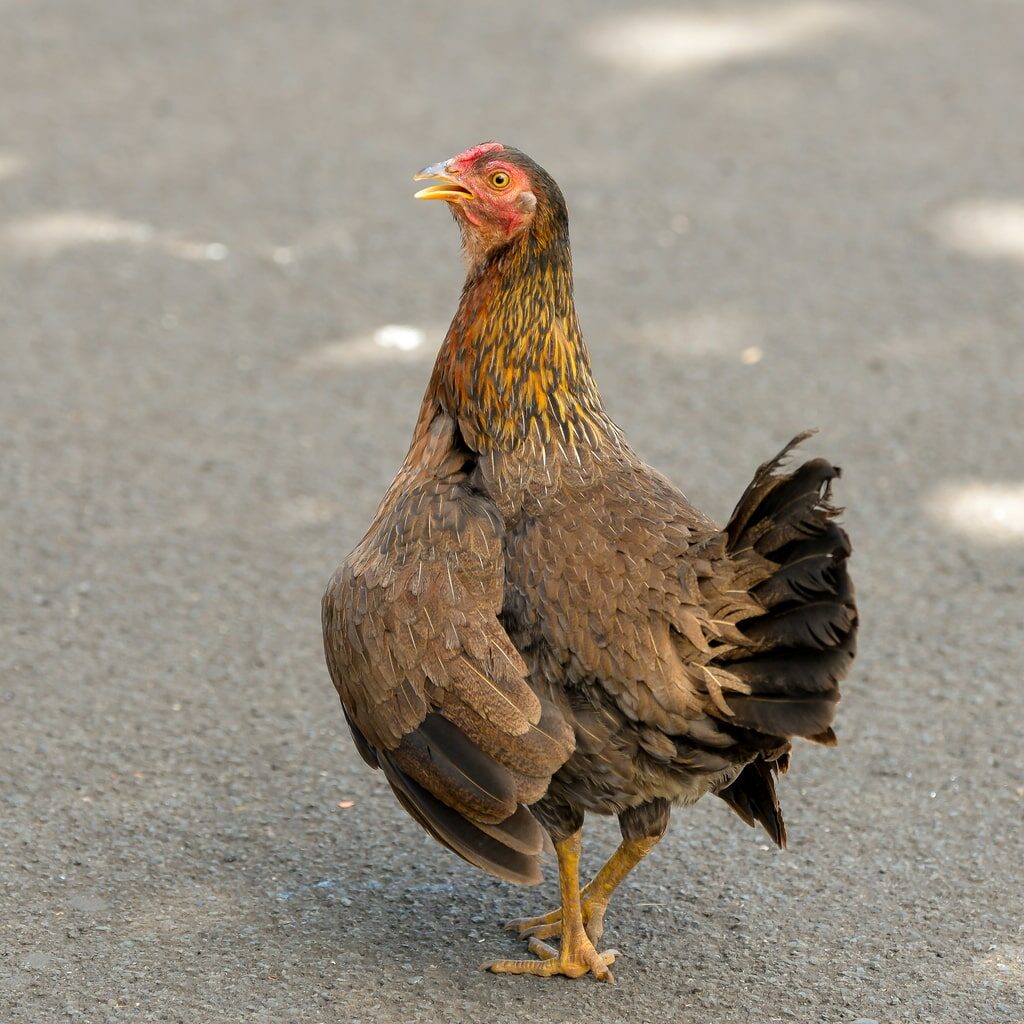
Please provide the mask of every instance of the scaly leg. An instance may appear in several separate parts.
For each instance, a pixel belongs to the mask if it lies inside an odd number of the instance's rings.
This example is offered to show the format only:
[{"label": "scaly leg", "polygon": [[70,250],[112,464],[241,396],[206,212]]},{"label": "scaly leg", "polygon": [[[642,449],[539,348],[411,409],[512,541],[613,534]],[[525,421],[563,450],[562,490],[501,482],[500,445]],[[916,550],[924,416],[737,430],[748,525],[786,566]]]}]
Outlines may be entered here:
[{"label": "scaly leg", "polygon": [[575,978],[591,973],[599,980],[614,982],[609,966],[615,959],[616,951],[599,953],[585,931],[581,911],[581,897],[579,885],[579,861],[581,845],[581,832],[577,831],[555,845],[558,861],[562,906],[558,931],[562,937],[558,952],[537,938],[530,941],[529,950],[541,959],[525,961],[501,960],[484,965],[484,969],[497,973],[526,974],[545,977],[560,975]]},{"label": "scaly leg", "polygon": [[[657,836],[624,840],[594,878],[583,890],[581,896],[581,916],[591,943],[597,943],[603,933],[603,918],[610,899],[616,888],[657,843],[662,836]],[[524,939],[541,940],[553,937],[560,933],[562,922],[562,910],[558,909],[542,916],[512,920],[506,926],[506,930],[514,932]]]}]

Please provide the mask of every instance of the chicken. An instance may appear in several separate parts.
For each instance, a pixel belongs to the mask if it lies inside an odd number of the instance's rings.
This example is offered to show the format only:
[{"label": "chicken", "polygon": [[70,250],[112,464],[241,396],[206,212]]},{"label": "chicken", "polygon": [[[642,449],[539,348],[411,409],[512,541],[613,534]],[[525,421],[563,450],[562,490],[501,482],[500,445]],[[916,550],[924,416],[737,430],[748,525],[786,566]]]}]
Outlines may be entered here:
[{"label": "chicken", "polygon": [[[551,914],[510,922],[534,958],[485,964],[492,972],[610,979],[615,952],[598,950],[608,898],[665,833],[671,810],[716,793],[748,824],[759,823],[780,848],[787,839],[774,779],[788,767],[793,736],[832,746],[838,687],[854,657],[857,614],[846,562],[851,549],[829,495],[839,470],[821,458],[787,471],[784,459],[804,434],[759,468],[724,529],[694,507],[666,478],[643,463],[605,411],[574,309],[567,211],[558,185],[539,165],[516,150],[491,141],[424,169],[416,178],[438,180],[416,196],[447,202],[460,228],[468,272],[461,299],[434,366],[407,455],[364,538],[330,580],[322,605],[326,660],[356,746],[368,765],[381,769],[400,803],[430,835],[472,864],[512,883],[539,883],[542,858],[554,843],[562,904]],[[582,891],[579,882],[580,833],[586,812],[618,816],[623,841],[615,854]]]}]

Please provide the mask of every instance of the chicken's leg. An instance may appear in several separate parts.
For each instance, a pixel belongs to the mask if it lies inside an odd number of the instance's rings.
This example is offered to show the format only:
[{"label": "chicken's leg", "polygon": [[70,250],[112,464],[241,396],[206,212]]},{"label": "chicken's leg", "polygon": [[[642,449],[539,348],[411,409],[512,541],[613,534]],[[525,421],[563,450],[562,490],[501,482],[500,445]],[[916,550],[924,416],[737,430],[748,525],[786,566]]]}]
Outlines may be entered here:
[{"label": "chicken's leg", "polygon": [[[605,912],[612,894],[626,877],[657,843],[661,835],[623,840],[615,852],[581,893],[581,914],[586,932],[591,942],[596,943],[603,933],[603,921]],[[553,937],[561,933],[562,911],[558,909],[542,916],[512,920],[506,926],[507,930],[517,933],[520,937],[540,940]]]},{"label": "chicken's leg", "polygon": [[615,981],[608,966],[615,961],[616,951],[598,952],[585,930],[581,910],[581,897],[579,885],[579,861],[581,845],[581,830],[554,844],[558,858],[560,887],[562,904],[557,931],[562,938],[558,952],[538,938],[531,939],[529,949],[540,959],[525,961],[502,960],[483,965],[485,969],[498,973],[525,974],[547,977],[558,975],[576,978],[591,972],[598,980]]}]

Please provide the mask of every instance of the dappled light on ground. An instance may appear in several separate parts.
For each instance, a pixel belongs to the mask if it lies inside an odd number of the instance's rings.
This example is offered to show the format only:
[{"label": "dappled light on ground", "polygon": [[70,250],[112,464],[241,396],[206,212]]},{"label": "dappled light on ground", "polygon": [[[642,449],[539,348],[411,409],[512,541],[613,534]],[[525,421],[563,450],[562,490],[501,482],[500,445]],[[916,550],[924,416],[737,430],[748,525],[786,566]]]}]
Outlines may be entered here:
[{"label": "dappled light on ground", "polygon": [[993,544],[1008,543],[1024,543],[1024,483],[963,481],[945,483],[929,496],[926,507],[932,518],[946,528],[980,542]]},{"label": "dappled light on ground", "polygon": [[725,14],[664,10],[635,11],[611,16],[600,21],[584,35],[584,46],[587,52],[618,68],[644,75],[699,71],[789,51],[835,34],[862,29],[871,24],[872,16],[862,8],[842,3],[794,3]]},{"label": "dappled light on ground", "polygon": [[109,215],[82,211],[69,211],[45,214],[11,223],[3,227],[1,237],[5,246],[35,257],[48,257],[66,250],[86,245],[119,242],[143,244],[152,240],[154,233],[152,226],[141,222],[123,220]]},{"label": "dappled light on ground", "polygon": [[340,510],[336,504],[322,497],[315,495],[299,495],[282,502],[279,511],[280,526],[289,527],[306,527],[328,523],[337,518]]},{"label": "dappled light on ground", "polygon": [[978,199],[963,202],[944,209],[933,221],[933,230],[942,243],[950,248],[970,256],[995,259],[1010,259],[1024,262],[1024,200],[993,200]]},{"label": "dappled light on ground", "polygon": [[647,321],[632,327],[630,336],[623,340],[632,346],[639,346],[677,358],[688,356],[742,362],[751,366],[763,357],[763,327],[748,315],[726,308],[703,308],[673,317]]},{"label": "dappled light on ground", "polygon": [[305,370],[338,370],[364,365],[432,361],[446,329],[439,326],[424,328],[410,325],[386,324],[371,332],[347,339],[327,343],[303,355],[299,361],[299,368]]},{"label": "dappled light on ground", "polygon": [[979,983],[986,988],[995,989],[998,996],[1014,998],[1019,995],[1024,985],[1024,945],[1002,942],[991,944],[987,952],[975,959],[970,968],[971,982]]},{"label": "dappled light on ground", "polygon": [[125,244],[138,247],[152,246],[177,258],[196,261],[220,261],[228,256],[228,248],[220,242],[188,240],[158,229],[150,223],[123,219],[107,213],[81,210],[68,210],[37,215],[0,226],[0,249],[12,250],[17,255],[38,259],[51,258],[69,250],[94,245]]},{"label": "dappled light on ground", "polygon": [[26,161],[22,158],[14,154],[7,152],[0,151],[0,182],[12,177],[22,172],[26,166]]}]

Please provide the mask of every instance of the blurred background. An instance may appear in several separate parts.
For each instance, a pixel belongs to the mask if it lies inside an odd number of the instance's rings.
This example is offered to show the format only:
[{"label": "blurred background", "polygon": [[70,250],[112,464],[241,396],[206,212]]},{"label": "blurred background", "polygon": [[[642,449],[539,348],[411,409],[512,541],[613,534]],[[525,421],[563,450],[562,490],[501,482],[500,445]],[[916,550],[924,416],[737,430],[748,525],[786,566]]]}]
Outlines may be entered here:
[{"label": "blurred background", "polygon": [[[1024,6],[1011,0],[692,0],[686,3],[414,3],[0,0],[0,603],[0,1016],[6,1021],[449,1020],[1024,1021],[1024,726],[1024,129]],[[362,533],[404,453],[426,379],[462,282],[456,230],[442,209],[412,202],[414,171],[488,138],[523,148],[559,180],[571,209],[579,312],[609,408],[640,453],[722,520],[757,466],[802,427],[822,428],[812,446],[841,465],[863,617],[862,654],[845,689],[837,751],[801,748],[782,790],[792,845],[781,855],[718,806],[677,813],[670,835],[619,898],[607,938],[624,951],[616,988],[481,976],[477,963],[519,949],[497,924],[547,907],[554,890],[520,891],[478,875],[425,837],[354,754],[322,658],[318,604],[326,579]],[[617,839],[613,822],[593,822],[585,859],[594,866]]]}]

